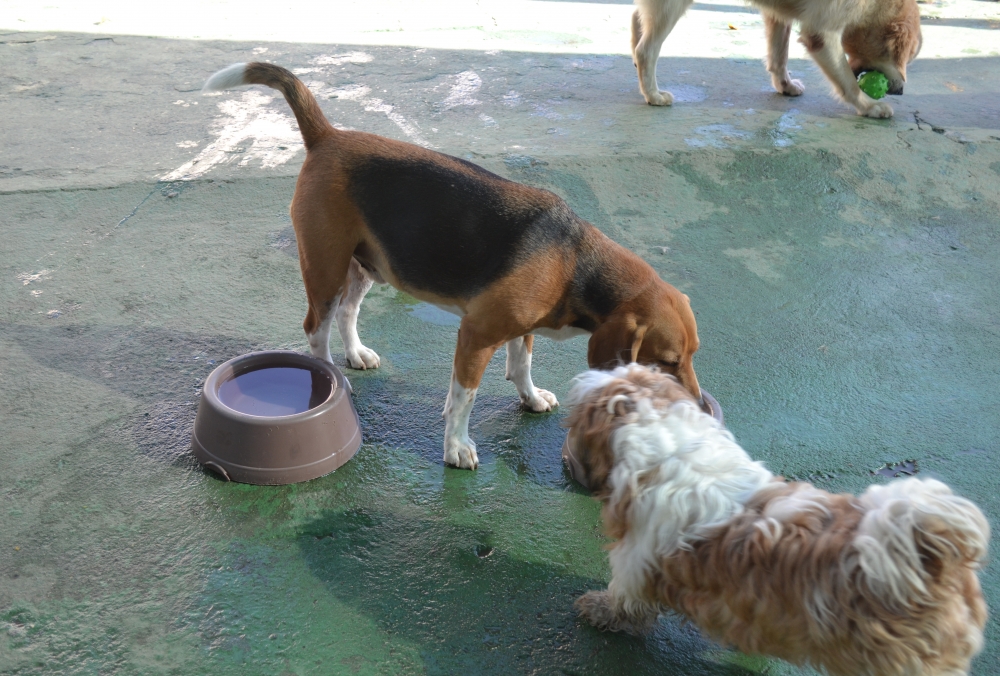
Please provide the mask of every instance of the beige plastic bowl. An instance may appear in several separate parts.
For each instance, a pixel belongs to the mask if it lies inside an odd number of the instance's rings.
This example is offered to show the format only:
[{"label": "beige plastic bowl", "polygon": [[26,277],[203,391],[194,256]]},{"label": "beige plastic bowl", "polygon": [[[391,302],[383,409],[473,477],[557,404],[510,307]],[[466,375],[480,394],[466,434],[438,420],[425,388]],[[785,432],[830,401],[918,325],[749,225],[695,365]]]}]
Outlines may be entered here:
[{"label": "beige plastic bowl", "polygon": [[205,381],[192,436],[193,452],[202,464],[226,480],[252,484],[277,485],[310,480],[330,473],[352,458],[362,443],[359,420],[351,399],[350,383],[335,366],[313,357],[291,351],[265,351],[247,354],[228,361],[216,368]]}]

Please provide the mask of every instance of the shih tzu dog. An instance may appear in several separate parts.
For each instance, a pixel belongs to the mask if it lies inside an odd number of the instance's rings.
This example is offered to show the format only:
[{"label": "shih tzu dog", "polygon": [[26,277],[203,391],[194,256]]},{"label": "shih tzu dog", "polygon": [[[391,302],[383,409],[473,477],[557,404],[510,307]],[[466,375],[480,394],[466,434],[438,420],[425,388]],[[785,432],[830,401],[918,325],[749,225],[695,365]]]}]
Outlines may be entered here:
[{"label": "shih tzu dog", "polygon": [[804,482],[789,483],[750,459],[728,430],[699,409],[689,393],[671,376],[634,363],[611,371],[590,371],[578,376],[571,391],[567,461],[574,476],[602,500],[604,526],[615,541],[610,549],[612,579],[607,590],[589,592],[576,601],[577,610],[599,629],[645,632],[663,611],[674,610],[715,639],[747,653],[769,655],[843,676],[966,675],[972,657],[981,650],[987,613],[977,574],[988,548],[989,524],[979,509],[940,482],[910,478],[870,487],[861,495],[831,494]]}]

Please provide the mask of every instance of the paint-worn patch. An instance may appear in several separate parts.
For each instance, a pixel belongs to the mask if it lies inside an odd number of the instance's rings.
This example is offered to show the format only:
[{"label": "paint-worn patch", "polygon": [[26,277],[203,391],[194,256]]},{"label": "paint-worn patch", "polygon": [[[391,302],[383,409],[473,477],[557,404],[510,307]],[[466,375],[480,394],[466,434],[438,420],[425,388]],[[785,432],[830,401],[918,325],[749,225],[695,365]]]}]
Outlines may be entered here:
[{"label": "paint-worn patch", "polygon": [[472,70],[468,70],[455,75],[455,81],[448,95],[440,104],[442,110],[449,110],[456,107],[465,106],[477,106],[482,102],[475,98],[475,94],[482,88],[482,78]]},{"label": "paint-worn patch", "polygon": [[788,147],[794,145],[793,135],[796,130],[801,130],[802,127],[795,115],[800,114],[798,109],[793,108],[788,111],[779,117],[771,134],[773,145],[778,148]]},{"label": "paint-worn patch", "polygon": [[729,148],[731,143],[748,139],[752,134],[727,124],[714,124],[698,127],[694,131],[698,138],[685,138],[685,143],[691,147],[698,147]]},{"label": "paint-worn patch", "polygon": [[723,251],[724,255],[740,260],[748,270],[764,280],[774,282],[781,280],[783,276],[779,270],[793,251],[793,248],[784,242],[776,241],[758,247],[734,249],[730,248]]},{"label": "paint-worn patch", "polygon": [[705,101],[707,97],[707,92],[705,88],[696,86],[680,84],[673,84],[664,88],[672,94],[674,103],[696,103]]},{"label": "paint-worn patch", "polygon": [[24,287],[34,282],[42,281],[51,279],[51,275],[52,271],[48,269],[44,269],[36,273],[25,272],[16,274],[16,279],[21,282]]},{"label": "paint-worn patch", "polygon": [[427,148],[434,147],[423,138],[418,127],[395,110],[395,106],[387,103],[382,99],[369,96],[371,88],[364,85],[355,84],[336,89],[325,88],[324,83],[315,83],[318,91],[313,92],[320,98],[334,98],[352,101],[356,101],[361,104],[366,112],[379,112],[385,114],[408,138],[412,142]]},{"label": "paint-worn patch", "polygon": [[213,124],[216,140],[207,145],[197,156],[161,178],[162,181],[190,180],[204,175],[217,165],[234,163],[244,167],[256,162],[264,169],[273,168],[289,162],[303,147],[301,136],[292,116],[268,107],[275,98],[256,91],[241,92],[239,99],[228,99],[217,104],[222,114]]},{"label": "paint-worn patch", "polygon": [[347,63],[356,64],[360,64],[372,62],[375,58],[370,54],[359,51],[354,51],[345,53],[330,55],[321,55],[309,61],[316,66],[333,66],[342,65]]},{"label": "paint-worn patch", "polygon": [[880,468],[872,471],[873,475],[889,478],[895,478],[916,475],[919,471],[916,460],[905,460],[895,463],[887,463]]}]

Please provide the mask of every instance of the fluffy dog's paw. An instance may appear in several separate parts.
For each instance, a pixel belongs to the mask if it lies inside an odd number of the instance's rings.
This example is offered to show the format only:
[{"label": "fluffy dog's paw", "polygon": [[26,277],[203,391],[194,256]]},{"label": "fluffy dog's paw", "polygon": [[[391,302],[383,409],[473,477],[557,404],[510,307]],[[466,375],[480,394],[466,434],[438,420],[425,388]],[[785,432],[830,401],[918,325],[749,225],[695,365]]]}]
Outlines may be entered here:
[{"label": "fluffy dog's paw", "polygon": [[534,412],[546,412],[552,410],[559,405],[557,399],[553,393],[539,388],[534,388],[534,395],[530,398],[521,398],[522,405],[528,410]]},{"label": "fluffy dog's paw", "polygon": [[894,113],[893,109],[888,103],[879,101],[874,101],[865,109],[859,108],[859,114],[863,115],[870,118],[880,119],[891,118]]},{"label": "fluffy dog's paw", "polygon": [[362,370],[378,368],[380,365],[380,359],[377,353],[364,346],[360,346],[356,351],[344,353],[350,367],[354,369]]},{"label": "fluffy dog's paw", "polygon": [[643,610],[635,616],[630,616],[615,608],[613,600],[609,591],[591,591],[578,598],[574,605],[579,614],[597,629],[617,632],[622,631],[637,635],[642,635],[651,631],[658,615],[656,612]]},{"label": "fluffy dog's paw", "polygon": [[606,591],[589,591],[575,601],[574,606],[578,613],[591,624],[601,630],[610,629],[614,619],[614,614],[611,609],[610,598],[610,592]]},{"label": "fluffy dog's paw", "polygon": [[772,84],[777,92],[787,96],[798,96],[802,95],[805,89],[804,85],[801,80],[795,79],[788,77],[784,78],[780,78],[772,76]]},{"label": "fluffy dog's paw", "polygon": [[444,464],[459,468],[475,470],[478,466],[478,459],[475,443],[469,439],[464,440],[453,438],[445,438]]},{"label": "fluffy dog's paw", "polygon": [[671,106],[674,99],[673,95],[667,91],[658,91],[648,94],[643,91],[647,104],[655,106]]}]

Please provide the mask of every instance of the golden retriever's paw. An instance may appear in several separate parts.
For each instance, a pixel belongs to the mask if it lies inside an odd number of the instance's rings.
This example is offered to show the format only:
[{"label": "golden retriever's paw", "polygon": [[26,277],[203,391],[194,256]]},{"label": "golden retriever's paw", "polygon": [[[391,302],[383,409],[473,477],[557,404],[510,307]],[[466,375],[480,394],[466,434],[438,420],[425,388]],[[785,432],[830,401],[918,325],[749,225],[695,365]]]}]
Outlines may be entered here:
[{"label": "golden retriever's paw", "polygon": [[800,79],[793,79],[789,77],[783,78],[772,76],[772,84],[777,92],[787,96],[798,96],[802,95],[805,89],[804,85]]},{"label": "golden retriever's paw", "polygon": [[557,399],[553,393],[539,388],[535,388],[533,397],[529,399],[521,398],[522,404],[527,410],[534,412],[545,412],[550,411],[559,405]]},{"label": "golden retriever's paw", "polygon": [[377,353],[362,345],[355,350],[345,353],[347,361],[351,368],[361,370],[374,369],[380,367],[380,359]]},{"label": "golden retriever's paw", "polygon": [[673,102],[673,95],[667,91],[658,91],[652,94],[643,93],[647,103],[654,106],[671,106]]},{"label": "golden retriever's paw", "polygon": [[475,470],[478,466],[478,457],[475,444],[471,439],[454,437],[452,438],[446,437],[445,442],[444,456],[443,460],[446,465],[464,469],[470,469]]},{"label": "golden retriever's paw", "polygon": [[894,113],[893,109],[888,103],[872,100],[871,104],[865,109],[859,108],[859,113],[870,118],[880,119],[891,118]]}]

